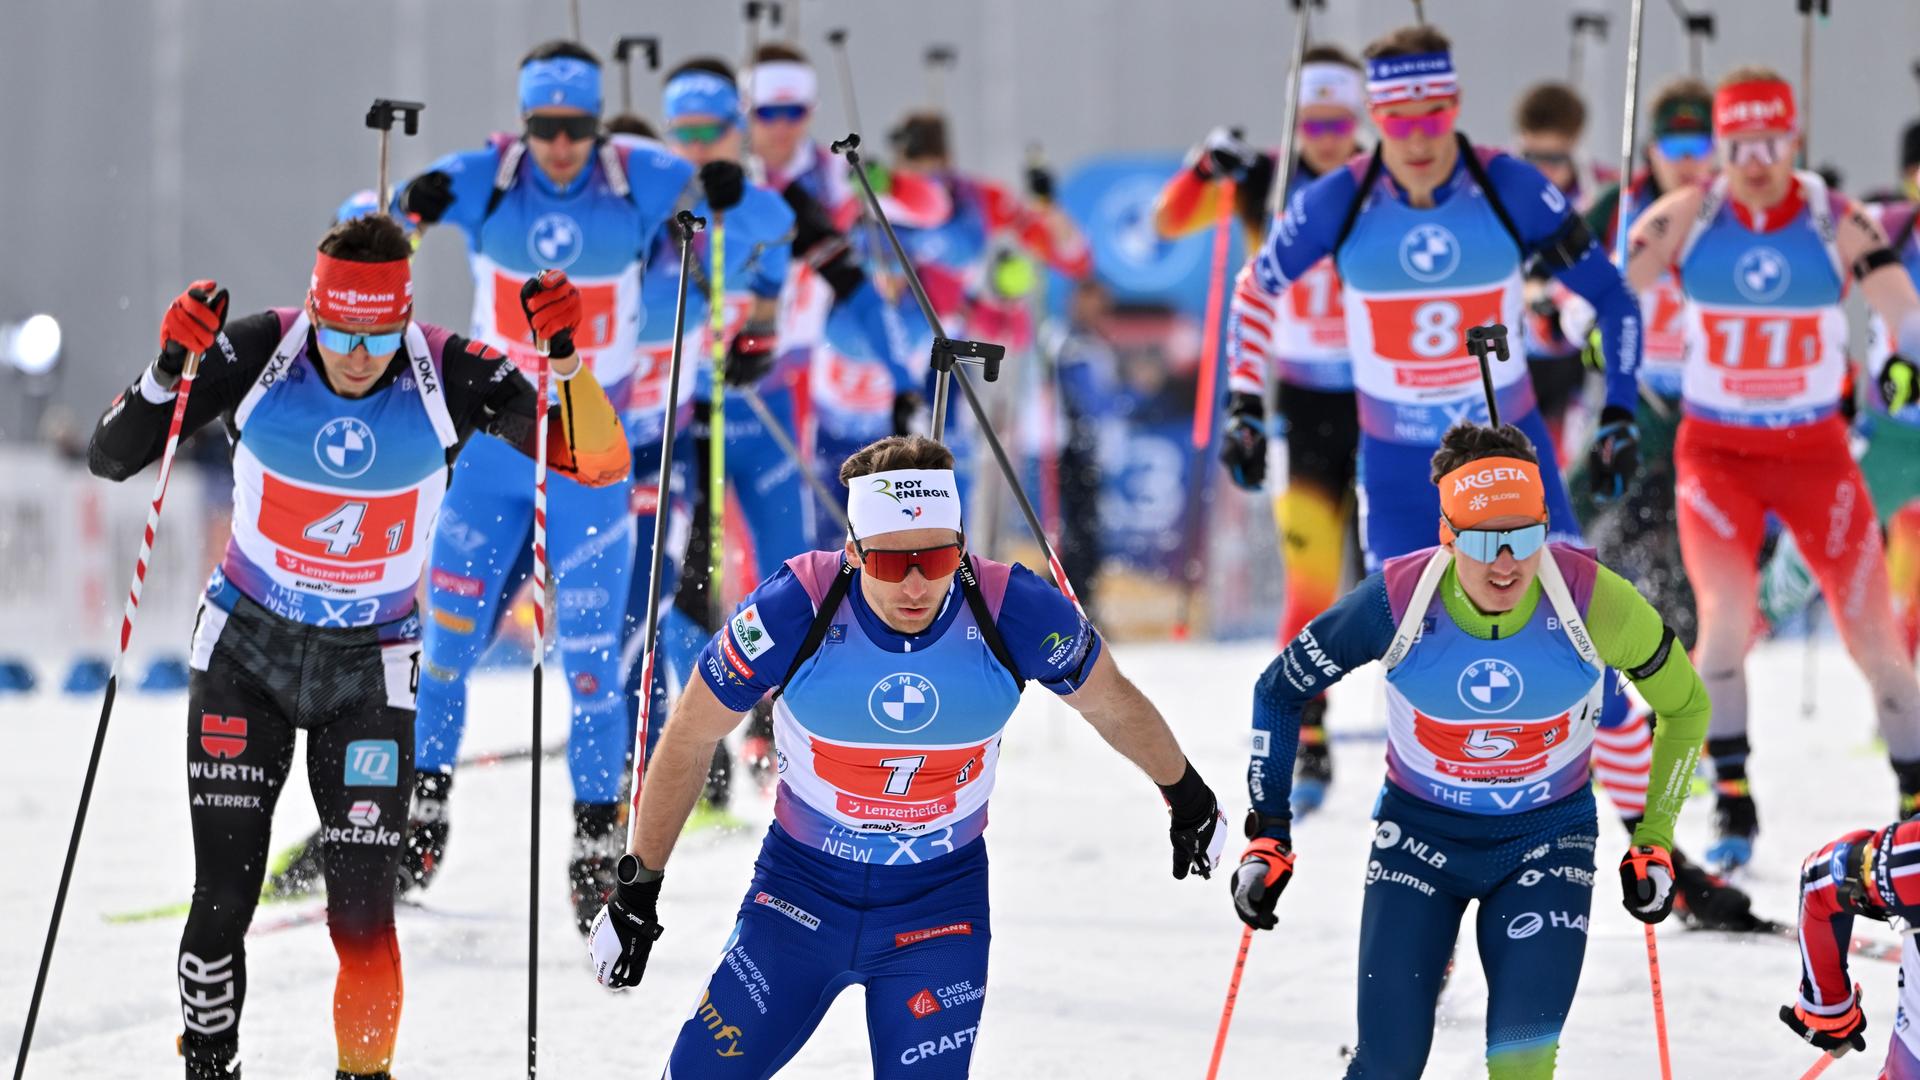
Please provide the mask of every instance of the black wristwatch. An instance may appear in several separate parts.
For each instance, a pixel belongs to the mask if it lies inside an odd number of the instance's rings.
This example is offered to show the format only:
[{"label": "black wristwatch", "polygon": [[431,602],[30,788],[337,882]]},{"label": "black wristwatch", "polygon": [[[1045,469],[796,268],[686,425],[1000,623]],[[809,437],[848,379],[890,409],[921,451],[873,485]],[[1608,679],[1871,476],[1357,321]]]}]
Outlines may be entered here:
[{"label": "black wristwatch", "polygon": [[1285,823],[1282,818],[1263,814],[1254,809],[1250,809],[1245,819],[1244,830],[1247,839],[1256,839],[1265,835],[1268,828],[1279,826],[1284,827]]},{"label": "black wristwatch", "polygon": [[663,876],[663,872],[647,869],[635,854],[627,853],[622,856],[616,866],[616,878],[619,884],[630,886],[658,881]]}]

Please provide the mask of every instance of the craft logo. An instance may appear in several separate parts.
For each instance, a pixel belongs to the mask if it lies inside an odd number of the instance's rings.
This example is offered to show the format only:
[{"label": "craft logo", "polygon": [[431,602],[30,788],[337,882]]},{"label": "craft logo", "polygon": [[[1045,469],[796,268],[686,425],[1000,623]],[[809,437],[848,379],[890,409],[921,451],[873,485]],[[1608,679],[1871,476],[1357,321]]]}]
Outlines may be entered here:
[{"label": "craft logo", "polygon": [[1411,276],[1420,282],[1435,282],[1449,277],[1459,265],[1461,251],[1459,243],[1451,231],[1438,224],[1422,224],[1410,230],[1400,244],[1399,259],[1403,269]]},{"label": "craft logo", "polygon": [[348,744],[345,754],[344,769],[344,783],[348,786],[395,786],[397,782],[398,743],[394,740],[357,740]]},{"label": "craft logo", "polygon": [[200,745],[204,752],[217,759],[228,760],[240,757],[244,752],[247,744],[248,722],[244,717],[227,717],[211,714],[203,714],[201,721]]},{"label": "craft logo", "polygon": [[362,475],[371,467],[376,453],[375,437],[371,428],[363,421],[354,416],[335,418],[321,428],[314,441],[314,453],[317,462],[326,473],[339,479],[351,479]]},{"label": "craft logo", "polygon": [[1468,665],[1457,679],[1457,689],[1460,700],[1472,710],[1482,713],[1498,713],[1506,711],[1519,701],[1524,689],[1524,683],[1518,668],[1503,659],[1484,659]]}]

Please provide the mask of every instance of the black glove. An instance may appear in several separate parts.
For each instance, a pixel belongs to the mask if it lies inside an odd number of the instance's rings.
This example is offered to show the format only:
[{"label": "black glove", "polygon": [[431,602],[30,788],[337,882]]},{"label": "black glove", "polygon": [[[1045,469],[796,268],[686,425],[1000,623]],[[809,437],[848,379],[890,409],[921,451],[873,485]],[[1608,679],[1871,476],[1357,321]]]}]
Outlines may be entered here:
[{"label": "black glove", "polygon": [[1229,396],[1227,406],[1228,417],[1223,431],[1220,458],[1236,485],[1248,491],[1259,491],[1264,484],[1267,462],[1266,412],[1263,400],[1258,395],[1233,391]]},{"label": "black glove", "polygon": [[418,176],[404,188],[400,198],[400,210],[424,224],[438,223],[454,201],[451,175],[435,169]]},{"label": "black glove", "polygon": [[1638,471],[1638,430],[1632,412],[1618,405],[1609,405],[1604,408],[1589,451],[1588,470],[1592,497],[1598,502],[1606,502],[1621,496]]},{"label": "black glove", "polygon": [[1026,171],[1027,191],[1033,199],[1044,202],[1052,202],[1055,192],[1055,179],[1050,170],[1040,166],[1030,166]]},{"label": "black glove", "polygon": [[1676,876],[1671,856],[1665,848],[1649,845],[1638,845],[1630,848],[1619,864],[1624,906],[1633,917],[1647,924],[1659,924],[1670,914],[1674,904]]},{"label": "black glove", "polygon": [[588,934],[590,959],[598,981],[611,989],[624,989],[637,985],[641,981],[651,949],[663,930],[657,918],[657,902],[663,880],[658,874],[643,882],[633,880],[646,874],[636,856],[623,855],[617,867],[615,893],[595,918]]},{"label": "black glove", "polygon": [[892,434],[897,435],[910,435],[926,426],[922,421],[923,401],[918,393],[909,391],[896,393],[893,398],[892,413]]},{"label": "black glove", "polygon": [[1866,1051],[1864,1033],[1867,1023],[1861,1006],[1862,1000],[1860,987],[1856,984],[1854,988],[1853,1001],[1848,1010],[1836,1016],[1822,1016],[1803,1012],[1798,1005],[1782,1005],[1779,1012],[1780,1019],[1805,1041],[1835,1057],[1841,1056],[1849,1050]]},{"label": "black glove", "polygon": [[724,160],[714,160],[702,166],[699,175],[708,205],[714,212],[725,212],[738,205],[744,196],[745,182],[744,172],[738,163]]},{"label": "black glove", "polygon": [[775,326],[770,322],[748,322],[734,337],[730,343],[723,370],[726,385],[738,387],[755,385],[773,369],[778,338]]},{"label": "black glove", "polygon": [[1215,795],[1189,762],[1179,780],[1160,789],[1168,804],[1170,817],[1169,835],[1173,851],[1172,872],[1175,880],[1182,880],[1193,872],[1208,880],[1223,855],[1227,832],[1225,818],[1219,809]]},{"label": "black glove", "polygon": [[1882,399],[1889,413],[1895,413],[1920,401],[1920,370],[1913,361],[1895,352],[1888,360],[1877,380]]}]

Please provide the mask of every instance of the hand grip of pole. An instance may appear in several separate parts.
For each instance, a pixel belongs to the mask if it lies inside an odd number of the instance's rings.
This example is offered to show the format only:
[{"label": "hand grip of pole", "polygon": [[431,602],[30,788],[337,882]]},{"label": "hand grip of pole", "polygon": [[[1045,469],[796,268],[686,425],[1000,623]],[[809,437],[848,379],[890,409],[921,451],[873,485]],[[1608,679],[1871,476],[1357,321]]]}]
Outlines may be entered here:
[{"label": "hand grip of pole", "polygon": [[981,341],[949,339],[942,337],[935,339],[932,348],[931,365],[935,371],[951,372],[956,363],[973,364],[982,368],[985,381],[994,382],[998,380],[1005,351],[1004,345]]},{"label": "hand grip of pole", "polygon": [[383,98],[375,98],[365,117],[365,127],[390,132],[396,119],[401,120],[404,134],[410,136],[417,134],[419,114],[425,108],[424,103]]},{"label": "hand grip of pole", "polygon": [[1511,359],[1506,326],[1498,322],[1469,328],[1467,332],[1466,349],[1478,362],[1482,376],[1490,426],[1498,427],[1501,422],[1498,411],[1497,398],[1491,376],[1491,358],[1506,361]]},{"label": "hand grip of pole", "polygon": [[628,35],[619,38],[614,51],[615,59],[624,64],[628,62],[630,56],[635,50],[643,53],[650,71],[659,70],[659,40],[656,36],[644,35]]}]

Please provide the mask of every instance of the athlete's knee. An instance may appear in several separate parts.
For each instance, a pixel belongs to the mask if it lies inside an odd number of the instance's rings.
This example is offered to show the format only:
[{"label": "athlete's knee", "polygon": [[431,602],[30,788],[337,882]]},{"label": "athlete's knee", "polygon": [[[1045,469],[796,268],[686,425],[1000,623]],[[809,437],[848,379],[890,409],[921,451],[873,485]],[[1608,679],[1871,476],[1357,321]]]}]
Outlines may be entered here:
[{"label": "athlete's knee", "polygon": [[1489,1080],[1550,1080],[1554,1075],[1560,1030],[1555,1026],[1551,1034],[1511,1037],[1490,1035],[1486,1055]]}]

